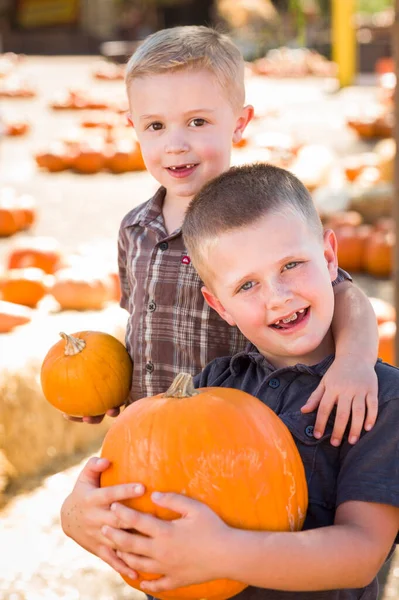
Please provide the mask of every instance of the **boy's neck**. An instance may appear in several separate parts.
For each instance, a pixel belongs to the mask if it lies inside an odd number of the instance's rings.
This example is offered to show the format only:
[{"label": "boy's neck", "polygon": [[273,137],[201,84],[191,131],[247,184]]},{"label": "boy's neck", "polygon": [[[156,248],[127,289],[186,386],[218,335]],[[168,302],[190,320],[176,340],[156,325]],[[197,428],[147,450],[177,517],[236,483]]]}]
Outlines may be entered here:
[{"label": "boy's neck", "polygon": [[182,226],[186,210],[193,196],[175,197],[171,197],[166,193],[162,209],[163,217],[166,231],[169,235],[178,229]]}]

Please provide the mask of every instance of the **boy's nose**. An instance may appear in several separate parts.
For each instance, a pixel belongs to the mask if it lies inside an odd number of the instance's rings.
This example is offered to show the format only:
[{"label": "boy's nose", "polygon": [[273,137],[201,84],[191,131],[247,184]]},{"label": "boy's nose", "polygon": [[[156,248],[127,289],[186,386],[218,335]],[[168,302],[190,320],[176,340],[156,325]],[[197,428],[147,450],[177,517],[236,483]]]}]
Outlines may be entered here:
[{"label": "boy's nose", "polygon": [[290,289],[283,285],[270,285],[264,296],[264,300],[266,307],[269,312],[274,310],[279,311],[292,300],[293,295]]},{"label": "boy's nose", "polygon": [[165,152],[171,154],[179,154],[184,153],[189,151],[189,145],[183,137],[173,136],[168,139],[165,144]]}]

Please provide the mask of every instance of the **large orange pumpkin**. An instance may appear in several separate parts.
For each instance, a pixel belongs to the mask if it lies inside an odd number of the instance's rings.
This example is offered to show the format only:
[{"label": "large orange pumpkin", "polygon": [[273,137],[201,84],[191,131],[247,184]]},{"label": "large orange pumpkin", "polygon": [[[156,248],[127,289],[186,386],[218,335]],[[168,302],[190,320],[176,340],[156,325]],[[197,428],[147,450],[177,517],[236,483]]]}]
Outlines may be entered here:
[{"label": "large orange pumpkin", "polygon": [[104,414],[107,410],[122,405],[127,399],[130,389],[132,373],[132,362],[123,344],[113,336],[104,332],[92,331],[82,331],[69,335],[60,332],[62,339],[51,347],[43,361],[41,369],[41,383],[44,395],[50,404],[63,412],[72,416],[96,416]]},{"label": "large orange pumpkin", "polygon": [[[152,504],[150,496],[154,490],[176,492],[205,503],[232,527],[251,530],[294,531],[302,527],[307,508],[307,489],[303,464],[290,432],[276,414],[256,398],[242,391],[226,388],[201,388],[194,391],[191,375],[179,374],[167,393],[139,400],[130,405],[118,416],[105,436],[101,455],[110,460],[111,465],[101,476],[101,486],[141,481],[147,489],[142,497],[126,501],[125,505],[167,520],[175,519],[180,515]],[[246,587],[243,583],[227,580],[219,580],[190,586],[157,595],[162,599],[201,599],[221,600],[235,595]],[[136,581],[123,576],[126,582],[137,589],[143,579],[155,579],[156,575],[140,574]]]}]

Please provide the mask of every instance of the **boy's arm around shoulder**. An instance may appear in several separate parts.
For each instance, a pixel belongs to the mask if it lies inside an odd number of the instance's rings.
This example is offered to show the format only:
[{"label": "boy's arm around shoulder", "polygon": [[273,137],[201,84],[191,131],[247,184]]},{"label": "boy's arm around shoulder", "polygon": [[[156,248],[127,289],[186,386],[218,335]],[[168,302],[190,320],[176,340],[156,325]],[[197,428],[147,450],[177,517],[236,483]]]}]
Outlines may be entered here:
[{"label": "boy's arm around shoulder", "polygon": [[310,397],[302,410],[308,412],[318,409],[315,427],[315,438],[323,435],[328,418],[334,406],[337,407],[335,422],[331,443],[338,446],[341,442],[347,425],[351,420],[350,441],[356,444],[363,427],[367,430],[371,429],[375,422],[378,407],[377,394],[377,380],[374,368],[377,359],[378,343],[378,331],[376,317],[370,302],[364,293],[340,274],[340,279],[334,282],[335,306],[332,328],[336,348],[335,359],[317,388]]}]

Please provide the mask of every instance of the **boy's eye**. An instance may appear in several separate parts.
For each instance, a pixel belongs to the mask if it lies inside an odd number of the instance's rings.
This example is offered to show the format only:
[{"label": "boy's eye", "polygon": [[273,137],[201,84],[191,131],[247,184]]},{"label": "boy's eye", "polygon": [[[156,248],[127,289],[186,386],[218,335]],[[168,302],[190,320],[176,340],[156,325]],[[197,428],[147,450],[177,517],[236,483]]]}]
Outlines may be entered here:
[{"label": "boy's eye", "polygon": [[296,261],[292,261],[288,263],[284,266],[284,269],[289,270],[290,270],[296,267],[296,266],[300,263]]},{"label": "boy's eye", "polygon": [[250,281],[249,281],[245,283],[240,287],[239,291],[247,291],[253,288],[254,282]]},{"label": "boy's eye", "polygon": [[190,127],[200,127],[204,125],[206,121],[202,118],[196,118],[191,120],[189,124]]},{"label": "boy's eye", "polygon": [[148,127],[148,129],[155,131],[158,131],[162,129],[163,127],[162,123],[160,122],[153,122],[155,123],[151,123]]}]

